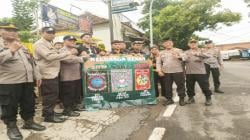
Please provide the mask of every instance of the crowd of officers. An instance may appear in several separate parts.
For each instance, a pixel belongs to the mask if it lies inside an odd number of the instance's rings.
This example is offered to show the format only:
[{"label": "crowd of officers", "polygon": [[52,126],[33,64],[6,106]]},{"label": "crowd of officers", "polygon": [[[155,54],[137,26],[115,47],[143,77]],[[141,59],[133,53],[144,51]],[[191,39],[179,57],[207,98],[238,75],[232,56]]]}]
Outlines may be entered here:
[{"label": "crowd of officers", "polygon": [[[10,139],[15,140],[20,140],[23,138],[16,124],[18,111],[24,121],[23,129],[30,129],[38,131],[42,131],[47,129],[34,121],[35,109],[35,101],[34,86],[39,87],[42,100],[42,115],[44,118],[44,122],[57,123],[61,123],[65,121],[63,116],[76,117],[80,115],[79,112],[84,110],[84,106],[82,103],[82,82],[81,67],[85,60],[90,57],[124,54],[136,55],[141,56],[146,55],[143,50],[143,42],[139,41],[134,41],[130,50],[127,49],[125,42],[117,40],[112,41],[111,45],[112,51],[108,53],[104,50],[101,50],[94,46],[91,34],[86,33],[80,36],[84,43],[76,47],[76,37],[69,35],[64,36],[63,42],[52,43],[55,37],[56,30],[51,27],[44,27],[41,31],[41,38],[34,45],[34,53],[32,56],[29,52],[21,43],[17,33],[17,27],[10,25],[0,25],[0,32],[0,100],[1,118],[7,127],[7,134]],[[197,40],[190,40],[188,44],[190,49],[184,52],[182,50],[175,48],[172,39],[164,39],[163,45],[165,48],[162,52],[156,47],[151,48],[150,57],[153,63],[154,69],[154,77],[157,98],[160,93],[158,87],[159,82],[161,86],[161,94],[166,97],[166,106],[175,102],[172,100],[173,92],[172,86],[174,81],[177,86],[177,92],[180,99],[179,104],[182,106],[188,103],[195,103],[195,82],[198,82],[206,98],[205,105],[211,105],[211,91],[209,87],[208,77],[211,70],[214,82],[215,92],[224,93],[219,89],[220,85],[219,76],[222,62],[219,50],[214,47],[212,41],[207,41],[205,50],[198,48]],[[59,100],[62,102],[64,109],[63,113],[56,113],[54,109]],[[186,102],[184,99],[186,95],[186,88],[189,99]]]},{"label": "crowd of officers", "polygon": [[[223,61],[221,55],[220,50],[214,46],[213,42],[210,40],[205,41],[205,48],[198,48],[198,41],[194,39],[190,39],[188,43],[189,50],[184,51],[174,47],[174,42],[169,38],[165,38],[163,41],[164,50],[160,51],[156,46],[151,49],[151,58],[154,63],[154,73],[156,92],[156,96],[159,96],[158,82],[161,86],[161,91],[162,95],[166,97],[166,105],[173,104],[173,83],[175,83],[177,87],[177,93],[180,98],[179,105],[183,106],[186,104],[190,104],[195,103],[195,83],[198,83],[204,95],[206,100],[204,105],[208,106],[212,105],[211,97],[212,93],[210,89],[209,80],[210,72],[212,72],[214,84],[214,92],[219,93],[224,93],[220,89],[220,82],[219,78],[220,74],[220,69],[223,68]],[[189,100],[185,101],[186,92]]]}]

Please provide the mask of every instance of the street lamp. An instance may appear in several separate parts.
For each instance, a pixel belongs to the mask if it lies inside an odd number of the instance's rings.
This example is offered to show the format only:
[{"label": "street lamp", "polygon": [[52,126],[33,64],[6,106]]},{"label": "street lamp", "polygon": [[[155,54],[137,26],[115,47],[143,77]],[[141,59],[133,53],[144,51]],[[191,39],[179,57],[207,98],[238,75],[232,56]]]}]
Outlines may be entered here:
[{"label": "street lamp", "polygon": [[150,24],[150,46],[152,49],[153,45],[153,28],[152,15],[152,8],[154,0],[151,0],[150,4],[149,13],[150,18],[149,16]]}]

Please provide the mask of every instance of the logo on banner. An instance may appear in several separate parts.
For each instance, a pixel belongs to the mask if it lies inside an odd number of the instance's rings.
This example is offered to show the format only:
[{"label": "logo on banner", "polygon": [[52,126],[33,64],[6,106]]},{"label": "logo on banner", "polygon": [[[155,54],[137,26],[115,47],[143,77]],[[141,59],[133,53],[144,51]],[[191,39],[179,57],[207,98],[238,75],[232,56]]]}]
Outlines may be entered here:
[{"label": "logo on banner", "polygon": [[135,89],[138,90],[146,90],[151,88],[150,77],[150,70],[148,69],[135,69]]},{"label": "logo on banner", "polygon": [[107,73],[105,72],[101,72],[97,71],[99,72],[91,72],[87,73],[87,85],[88,91],[92,92],[107,91],[108,87],[107,82],[108,84],[107,79]]},{"label": "logo on banner", "polygon": [[114,69],[112,70],[111,71],[111,78],[112,92],[116,92],[131,91],[133,90],[133,84],[132,69]]}]

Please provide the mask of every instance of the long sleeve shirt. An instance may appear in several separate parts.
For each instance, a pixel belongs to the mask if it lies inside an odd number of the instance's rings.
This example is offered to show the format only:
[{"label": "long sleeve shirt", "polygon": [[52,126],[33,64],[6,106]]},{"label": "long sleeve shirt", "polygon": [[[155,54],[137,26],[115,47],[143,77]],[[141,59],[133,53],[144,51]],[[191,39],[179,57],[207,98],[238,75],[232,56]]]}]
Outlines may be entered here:
[{"label": "long sleeve shirt", "polygon": [[[83,58],[76,56],[70,56],[72,57],[61,61],[61,66],[60,77],[60,81],[72,81],[81,79],[81,68],[80,63],[83,63]],[[65,53],[65,52],[69,52],[71,48],[69,48],[65,46],[61,50],[60,48],[60,52]]]},{"label": "long sleeve shirt", "polygon": [[212,55],[210,56],[212,57],[210,57],[206,59],[205,58],[205,63],[209,65],[210,65],[211,68],[219,68],[222,64],[223,66],[223,60],[219,49],[214,47],[210,48],[205,49],[205,52]]},{"label": "long sleeve shirt", "polygon": [[53,47],[51,43],[46,40],[42,38],[41,39],[37,41],[34,45],[35,49],[34,50],[34,57],[36,61],[40,71],[40,73],[43,79],[53,79],[57,77],[58,77],[60,69],[60,61],[66,59],[72,55],[69,52],[61,53],[55,48]]},{"label": "long sleeve shirt", "polygon": [[36,79],[38,80],[41,79],[41,76],[40,76],[36,66],[35,65],[33,59],[26,48],[21,48],[14,53],[11,52],[9,48],[6,48],[4,43],[3,42],[2,38],[0,44],[0,84],[11,84],[28,83],[33,82],[35,78]]},{"label": "long sleeve shirt", "polygon": [[185,52],[183,58],[183,59],[185,62],[185,66],[186,74],[206,74],[205,66],[204,64],[204,60],[210,57],[211,57],[211,55],[206,53],[205,53],[200,49],[194,50],[190,49],[186,51]]},{"label": "long sleeve shirt", "polygon": [[172,48],[174,49],[168,50],[167,49],[160,52],[159,57],[157,57],[156,62],[156,67],[158,71],[162,71],[164,73],[174,73],[183,72],[182,60],[181,57],[183,54],[182,50],[176,48]]}]

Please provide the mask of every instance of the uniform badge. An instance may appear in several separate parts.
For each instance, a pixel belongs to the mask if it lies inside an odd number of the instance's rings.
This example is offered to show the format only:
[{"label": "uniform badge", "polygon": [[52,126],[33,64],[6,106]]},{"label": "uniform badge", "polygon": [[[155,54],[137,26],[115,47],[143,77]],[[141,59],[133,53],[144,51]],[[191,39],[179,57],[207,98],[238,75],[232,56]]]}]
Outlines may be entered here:
[{"label": "uniform badge", "polygon": [[87,75],[87,88],[88,92],[98,92],[102,91],[103,92],[107,92],[108,88],[108,82],[107,73],[106,72],[102,72],[98,71],[99,72],[94,71],[92,72],[88,72]]},{"label": "uniform badge", "polygon": [[135,90],[146,90],[151,88],[150,75],[150,70],[148,69],[135,69]]}]

